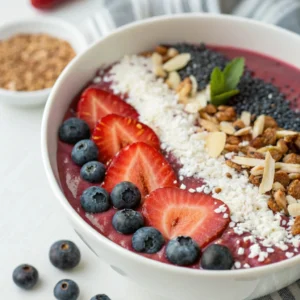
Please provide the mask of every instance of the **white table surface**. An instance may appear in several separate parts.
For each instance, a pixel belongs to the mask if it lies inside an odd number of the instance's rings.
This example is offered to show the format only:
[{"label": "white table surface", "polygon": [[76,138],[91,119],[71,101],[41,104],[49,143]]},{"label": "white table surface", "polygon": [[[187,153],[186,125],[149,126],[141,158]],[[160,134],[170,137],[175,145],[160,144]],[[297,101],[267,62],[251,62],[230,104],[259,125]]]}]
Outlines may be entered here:
[{"label": "white table surface", "polygon": [[[40,147],[40,128],[43,109],[19,109],[11,107],[0,106],[0,160],[1,164],[0,173],[0,201],[1,205],[0,214],[0,288],[1,294],[0,299],[16,300],[21,299],[42,300],[53,299],[53,287],[60,279],[69,278],[77,282],[81,291],[80,300],[87,300],[97,293],[106,293],[114,300],[148,300],[152,299],[163,300],[163,298],[145,291],[134,283],[116,273],[106,264],[98,259],[77,236],[67,221],[47,182],[41,160]],[[70,272],[62,272],[52,266],[49,261],[48,256],[49,246],[58,239],[72,239],[79,247],[82,254],[82,261],[76,269]],[[72,22],[81,22],[96,8],[101,6],[101,0],[78,0],[73,4],[47,14],[44,14],[63,18]],[[0,0],[0,23],[24,17],[30,17],[39,13],[29,5],[29,0]],[[31,291],[24,291],[15,286],[12,280],[12,270],[21,263],[28,263],[33,265],[38,269],[40,276],[39,284]]]}]

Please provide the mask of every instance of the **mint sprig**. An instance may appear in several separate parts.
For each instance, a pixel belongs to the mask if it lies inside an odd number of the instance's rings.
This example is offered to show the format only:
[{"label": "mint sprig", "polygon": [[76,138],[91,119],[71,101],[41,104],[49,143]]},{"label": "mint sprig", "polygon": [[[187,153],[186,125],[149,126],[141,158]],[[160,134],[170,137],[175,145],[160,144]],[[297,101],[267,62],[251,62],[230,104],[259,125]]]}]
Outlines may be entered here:
[{"label": "mint sprig", "polygon": [[227,64],[223,71],[220,70],[220,68],[216,67],[212,70],[210,81],[210,85],[211,103],[217,106],[219,105],[226,104],[227,100],[235,95],[239,93],[237,86],[239,82],[242,75],[243,75],[245,63],[244,58],[235,58]]}]

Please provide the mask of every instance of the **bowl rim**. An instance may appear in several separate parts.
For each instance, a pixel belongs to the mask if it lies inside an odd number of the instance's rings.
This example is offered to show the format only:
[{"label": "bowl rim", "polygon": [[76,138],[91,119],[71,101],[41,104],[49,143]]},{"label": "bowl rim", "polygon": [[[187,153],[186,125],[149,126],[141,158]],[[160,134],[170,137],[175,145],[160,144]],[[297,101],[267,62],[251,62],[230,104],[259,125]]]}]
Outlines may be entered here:
[{"label": "bowl rim", "polygon": [[50,114],[57,91],[63,82],[65,77],[72,72],[72,67],[85,55],[107,39],[141,25],[167,21],[170,19],[189,19],[196,18],[220,20],[224,20],[235,23],[244,23],[253,25],[259,28],[264,28],[270,31],[284,34],[292,39],[300,39],[300,36],[283,28],[270,24],[266,24],[258,21],[230,15],[226,15],[206,13],[181,13],[183,14],[157,16],[147,19],[134,22],[118,28],[111,33],[100,40],[95,42],[87,49],[73,60],[64,70],[56,82],[52,90],[44,110],[41,129],[41,144],[42,158],[47,178],[54,193],[57,198],[66,211],[68,216],[81,227],[84,232],[99,242],[105,244],[124,258],[129,260],[134,260],[138,263],[142,264],[146,267],[149,267],[166,272],[175,273],[179,275],[198,277],[209,279],[220,279],[224,278],[229,279],[243,279],[247,280],[251,277],[254,278],[265,275],[270,274],[275,271],[278,272],[299,264],[300,260],[300,255],[295,255],[294,257],[266,265],[252,268],[220,271],[187,268],[169,264],[144,257],[138,254],[126,249],[112,241],[97,231],[82,218],[73,208],[68,201],[55,178],[54,173],[51,167],[47,140],[47,126]]},{"label": "bowl rim", "polygon": [[[4,22],[0,27],[0,34],[4,30],[8,29],[8,28],[16,26],[21,28],[23,24],[24,25],[41,23],[40,24],[50,25],[54,24],[60,26],[64,31],[66,27],[68,31],[72,31],[76,40],[78,40],[81,45],[82,49],[78,52],[75,51],[77,55],[86,50],[89,44],[81,31],[75,26],[69,22],[63,20],[55,17],[46,17],[36,16],[34,17],[29,17],[11,21]],[[20,97],[40,97],[48,95],[51,91],[54,86],[51,87],[33,91],[16,91],[8,90],[0,87],[0,95],[11,97],[17,96]],[[53,34],[52,37],[58,37]],[[15,34],[19,33],[16,30]]]}]

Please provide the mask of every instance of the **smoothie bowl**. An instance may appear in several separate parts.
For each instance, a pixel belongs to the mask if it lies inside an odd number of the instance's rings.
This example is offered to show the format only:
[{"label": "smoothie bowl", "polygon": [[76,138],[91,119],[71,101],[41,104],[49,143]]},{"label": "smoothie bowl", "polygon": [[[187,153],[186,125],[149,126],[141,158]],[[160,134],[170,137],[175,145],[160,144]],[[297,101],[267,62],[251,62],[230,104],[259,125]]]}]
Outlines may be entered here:
[{"label": "smoothie bowl", "polygon": [[297,51],[300,46],[300,37],[277,28],[238,18],[192,14],[158,18],[136,23],[118,30],[94,45],[71,63],[58,80],[45,109],[42,130],[42,152],[48,179],[76,231],[97,256],[109,263],[116,271],[158,294],[174,299],[253,299],[286,286],[299,278],[300,221],[300,121],[297,104],[299,94],[300,62]]}]

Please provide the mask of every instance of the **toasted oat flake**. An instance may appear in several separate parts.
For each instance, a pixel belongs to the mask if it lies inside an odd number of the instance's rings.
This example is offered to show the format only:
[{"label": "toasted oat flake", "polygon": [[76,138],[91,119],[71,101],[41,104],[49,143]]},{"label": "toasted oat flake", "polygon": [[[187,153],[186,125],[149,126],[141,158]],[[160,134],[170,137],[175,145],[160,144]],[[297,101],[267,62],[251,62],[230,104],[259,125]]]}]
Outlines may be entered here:
[{"label": "toasted oat flake", "polygon": [[180,69],[184,68],[191,59],[191,54],[189,53],[182,53],[169,60],[164,64],[163,65],[163,69],[168,72],[180,70]]},{"label": "toasted oat flake", "polygon": [[207,153],[208,153],[210,157],[216,158],[217,157],[221,154],[224,149],[226,141],[226,134],[223,132],[210,132],[207,137],[206,140],[206,145]]},{"label": "toasted oat flake", "polygon": [[265,166],[263,174],[262,181],[259,187],[259,192],[262,194],[266,193],[266,192],[271,190],[274,181],[275,171],[275,161],[272,157],[270,153],[271,152],[267,152],[265,160]]},{"label": "toasted oat flake", "polygon": [[254,139],[255,138],[261,134],[263,133],[265,120],[265,115],[260,115],[256,120],[254,123],[252,135]]},{"label": "toasted oat flake", "polygon": [[265,166],[260,165],[253,167],[250,171],[251,175],[258,176],[258,175],[262,175],[264,171],[264,167]]},{"label": "toasted oat flake", "polygon": [[246,111],[243,111],[241,115],[241,119],[247,128],[247,126],[250,126],[251,122],[251,116],[250,112]]},{"label": "toasted oat flake", "polygon": [[232,123],[226,121],[222,121],[221,123],[220,121],[220,130],[225,133],[231,135],[233,135],[235,133],[235,129],[233,125],[232,124]]}]

